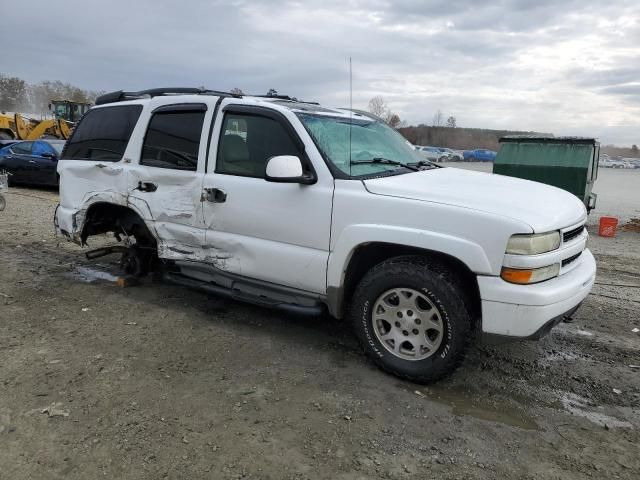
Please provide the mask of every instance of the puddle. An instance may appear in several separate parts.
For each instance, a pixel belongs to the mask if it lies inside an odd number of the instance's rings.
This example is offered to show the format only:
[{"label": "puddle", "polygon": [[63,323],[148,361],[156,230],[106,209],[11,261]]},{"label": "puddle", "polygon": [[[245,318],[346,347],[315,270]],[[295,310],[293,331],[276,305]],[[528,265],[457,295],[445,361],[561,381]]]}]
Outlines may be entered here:
[{"label": "puddle", "polygon": [[578,329],[576,332],[578,335],[587,336],[593,336],[593,333],[585,330]]},{"label": "puddle", "polygon": [[540,430],[538,424],[530,417],[522,413],[506,402],[499,402],[494,399],[489,400],[486,396],[484,397],[480,394],[458,391],[454,389],[427,388],[418,391],[426,398],[431,401],[445,405],[451,408],[454,415],[461,416],[469,416],[477,419],[494,422],[527,430]]},{"label": "puddle", "polygon": [[546,355],[539,360],[545,362],[566,361],[571,361],[576,360],[581,357],[572,353],[559,351],[555,351],[557,352],[552,352]]},{"label": "puddle", "polygon": [[602,427],[608,426],[606,427],[631,428],[634,426],[629,422],[618,419],[601,411],[593,411],[592,408],[603,409],[603,407],[591,407],[587,405],[588,401],[584,398],[575,394],[567,392],[560,392],[560,400],[565,410],[574,415],[585,418],[593,423]]},{"label": "puddle", "polygon": [[101,281],[112,282],[116,282],[119,277],[108,272],[87,267],[76,267],[73,271],[67,274],[71,278],[82,281],[88,283],[93,283]]}]

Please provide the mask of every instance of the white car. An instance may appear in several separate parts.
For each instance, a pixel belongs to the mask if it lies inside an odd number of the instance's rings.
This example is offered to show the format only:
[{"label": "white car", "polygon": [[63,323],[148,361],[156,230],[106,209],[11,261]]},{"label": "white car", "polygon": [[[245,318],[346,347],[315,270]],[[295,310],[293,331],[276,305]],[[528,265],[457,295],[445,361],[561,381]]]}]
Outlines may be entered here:
[{"label": "white car", "polygon": [[431,382],[456,370],[475,336],[518,340],[539,338],[579,306],[593,286],[596,269],[594,257],[586,247],[586,208],[574,195],[550,186],[514,178],[438,166],[424,160],[397,132],[373,116],[284,98],[260,98],[193,89],[106,93],[76,127],[59,162],[60,202],[54,218],[58,233],[82,245],[93,235],[111,232],[123,245],[91,252],[91,257],[121,251],[126,272],[141,276],[153,269],[170,282],[290,312],[318,314],[324,311],[351,323],[366,353],[384,370],[417,382]]},{"label": "white car", "polygon": [[435,162],[441,162],[448,161],[449,157],[448,153],[437,147],[425,146],[416,146],[416,151],[421,155],[428,160]]},{"label": "white car", "polygon": [[607,168],[631,168],[629,164],[623,160],[613,159],[609,157],[601,157],[598,165]]},{"label": "white car", "polygon": [[463,153],[462,151],[450,149],[451,148],[438,147],[440,151],[447,155],[447,157],[446,161],[453,162],[458,162],[463,161],[464,157]]}]

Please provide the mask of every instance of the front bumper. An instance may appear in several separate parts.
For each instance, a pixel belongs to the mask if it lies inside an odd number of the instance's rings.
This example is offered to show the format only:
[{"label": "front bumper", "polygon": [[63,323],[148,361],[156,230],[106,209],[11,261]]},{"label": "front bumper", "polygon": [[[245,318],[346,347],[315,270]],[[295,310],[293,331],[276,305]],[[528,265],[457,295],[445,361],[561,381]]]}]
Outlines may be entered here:
[{"label": "front bumper", "polygon": [[518,339],[537,338],[547,332],[566,315],[573,310],[587,297],[595,281],[596,267],[595,259],[589,250],[585,249],[578,260],[579,264],[565,274],[551,280],[532,285],[517,285],[506,282],[499,277],[478,276],[478,280],[482,309],[482,334]]}]

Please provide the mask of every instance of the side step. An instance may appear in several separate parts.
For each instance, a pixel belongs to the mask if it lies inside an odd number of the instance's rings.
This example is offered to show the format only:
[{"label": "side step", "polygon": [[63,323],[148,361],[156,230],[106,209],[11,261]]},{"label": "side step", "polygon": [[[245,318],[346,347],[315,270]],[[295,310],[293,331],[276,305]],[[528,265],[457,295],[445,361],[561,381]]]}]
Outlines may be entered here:
[{"label": "side step", "polygon": [[268,308],[283,310],[297,315],[318,316],[322,314],[325,310],[324,305],[316,299],[308,299],[307,305],[302,305],[288,302],[283,299],[279,299],[276,297],[282,297],[282,293],[263,287],[258,291],[254,285],[244,285],[246,288],[243,289],[243,284],[235,281],[231,287],[225,287],[209,282],[188,277],[178,273],[167,272],[163,274],[162,279],[166,282],[183,286],[208,293]]}]

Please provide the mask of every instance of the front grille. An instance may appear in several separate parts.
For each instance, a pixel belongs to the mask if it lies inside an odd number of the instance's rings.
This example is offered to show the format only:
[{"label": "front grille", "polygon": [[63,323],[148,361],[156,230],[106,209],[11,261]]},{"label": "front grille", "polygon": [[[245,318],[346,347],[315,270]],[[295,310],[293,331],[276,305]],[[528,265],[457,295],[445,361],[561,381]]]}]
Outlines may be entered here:
[{"label": "front grille", "polygon": [[582,234],[583,231],[585,227],[581,226],[574,229],[567,231],[563,233],[563,242],[566,243],[577,237]]},{"label": "front grille", "polygon": [[562,261],[562,265],[563,269],[565,267],[579,258],[582,253],[583,252],[579,252],[579,253],[567,258]]}]

